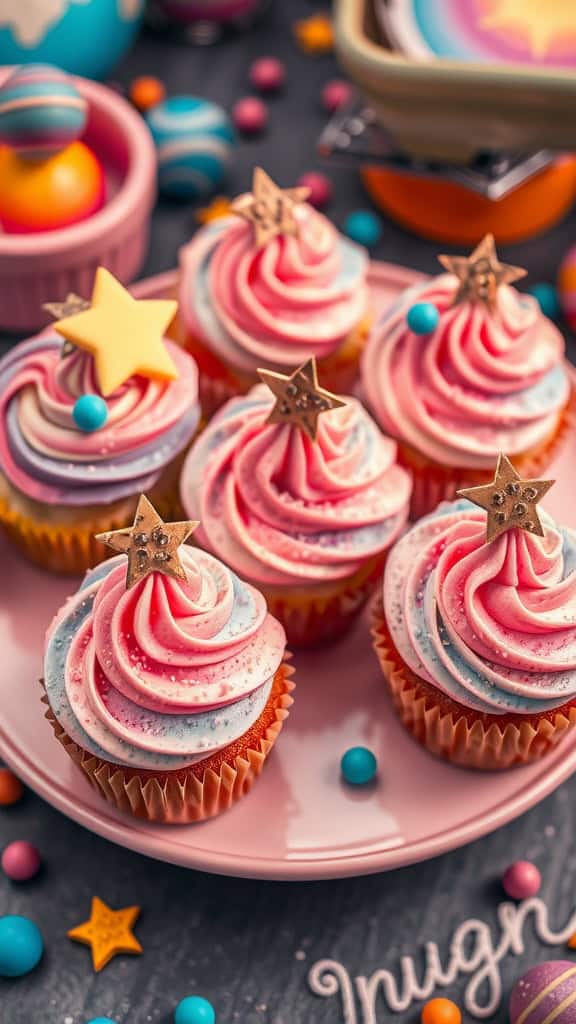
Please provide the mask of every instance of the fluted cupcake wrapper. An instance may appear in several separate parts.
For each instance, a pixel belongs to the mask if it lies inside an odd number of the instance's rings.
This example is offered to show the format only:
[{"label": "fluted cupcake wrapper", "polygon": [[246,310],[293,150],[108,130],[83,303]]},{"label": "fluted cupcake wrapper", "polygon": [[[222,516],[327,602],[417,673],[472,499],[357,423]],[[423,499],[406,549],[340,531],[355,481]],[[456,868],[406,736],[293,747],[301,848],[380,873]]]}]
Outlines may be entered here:
[{"label": "fluted cupcake wrapper", "polygon": [[540,759],[552,750],[576,724],[576,699],[556,710],[538,715],[484,715],[464,707],[413,673],[396,651],[386,623],[382,603],[378,602],[372,611],[372,632],[374,647],[390,691],[395,709],[404,727],[421,745],[434,754],[461,766],[489,771],[518,767]]},{"label": "fluted cupcake wrapper", "polygon": [[179,771],[158,773],[128,768],[107,762],[87,752],[71,739],[55,718],[45,692],[41,700],[47,705],[45,716],[50,723],[58,740],[93,788],[110,804],[141,819],[161,824],[184,824],[206,820],[228,809],[250,791],[279,735],[293,702],[291,694],[295,686],[291,680],[294,670],[288,662],[290,654],[286,653],[285,660],[276,672],[270,697],[258,721],[235,743],[200,762]]}]

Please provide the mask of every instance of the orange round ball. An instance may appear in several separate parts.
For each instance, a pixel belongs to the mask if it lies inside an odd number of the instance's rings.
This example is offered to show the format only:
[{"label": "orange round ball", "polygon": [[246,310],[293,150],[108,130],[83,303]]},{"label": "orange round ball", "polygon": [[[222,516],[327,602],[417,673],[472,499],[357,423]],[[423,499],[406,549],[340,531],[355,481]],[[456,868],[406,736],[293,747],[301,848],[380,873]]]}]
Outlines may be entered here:
[{"label": "orange round ball", "polygon": [[23,794],[23,786],[19,779],[8,768],[0,768],[0,806],[10,806],[18,802],[21,798]]},{"label": "orange round ball", "polygon": [[422,1024],[461,1024],[462,1016],[460,1009],[455,1003],[448,999],[444,998],[436,998],[427,1002],[423,1008],[421,1016]]},{"label": "orange round ball", "polygon": [[0,146],[0,223],[8,233],[24,233],[54,230],[80,222],[93,214],[103,205],[105,194],[104,172],[98,159],[84,143],[77,141],[49,159],[35,161],[18,156],[7,146]]},{"label": "orange round ball", "polygon": [[129,95],[132,103],[140,112],[145,112],[158,104],[165,98],[166,92],[165,86],[159,79],[152,76],[142,76],[134,79],[130,86]]}]

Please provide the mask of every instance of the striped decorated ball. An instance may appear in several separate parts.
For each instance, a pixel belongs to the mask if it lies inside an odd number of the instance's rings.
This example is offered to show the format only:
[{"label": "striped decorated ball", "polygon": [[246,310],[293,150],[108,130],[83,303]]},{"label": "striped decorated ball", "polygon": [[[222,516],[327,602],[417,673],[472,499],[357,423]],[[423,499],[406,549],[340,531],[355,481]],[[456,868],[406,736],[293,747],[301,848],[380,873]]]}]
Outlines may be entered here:
[{"label": "striped decorated ball", "polygon": [[87,120],[87,103],[67,74],[51,65],[30,64],[15,69],[0,88],[0,141],[8,145],[22,156],[31,157],[48,156],[63,149],[82,135]]},{"label": "striped decorated ball", "polygon": [[553,1021],[557,1024],[576,1024],[576,963],[563,960],[543,962],[532,968],[520,978],[513,989],[510,1000],[510,1024],[547,1024]]},{"label": "striped decorated ball", "polygon": [[190,96],[175,96],[164,101],[149,111],[146,117],[157,150],[159,188],[162,194],[179,199],[190,200],[205,198],[217,189],[224,177],[231,157],[235,140],[231,121],[224,110],[212,102]]},{"label": "striped decorated ball", "polygon": [[576,245],[574,245],[568,251],[562,262],[559,273],[558,282],[558,293],[562,309],[567,322],[572,330],[576,332]]}]

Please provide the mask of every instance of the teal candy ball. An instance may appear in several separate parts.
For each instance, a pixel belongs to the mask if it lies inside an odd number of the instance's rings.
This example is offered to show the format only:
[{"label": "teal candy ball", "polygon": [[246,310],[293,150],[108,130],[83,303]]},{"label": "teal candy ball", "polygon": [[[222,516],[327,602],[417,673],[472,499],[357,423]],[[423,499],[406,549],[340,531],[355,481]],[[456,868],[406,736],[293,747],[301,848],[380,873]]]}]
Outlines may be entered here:
[{"label": "teal candy ball", "polygon": [[159,189],[162,194],[176,199],[192,201],[205,198],[215,191],[224,179],[233,152],[235,141],[234,131],[227,113],[217,105],[209,101],[190,96],[175,96],[164,101],[149,111],[146,117],[157,151]]},{"label": "teal candy ball", "polygon": [[116,1024],[116,1022],[110,1018],[106,1017],[99,1017],[91,1020],[86,1023],[89,1024]]},{"label": "teal candy ball", "polygon": [[34,922],[25,917],[13,915],[0,917],[0,977],[13,978],[20,977],[27,974],[37,966],[43,954],[43,941],[40,931]]},{"label": "teal candy ball", "polygon": [[46,65],[29,64],[15,69],[0,88],[0,140],[22,156],[41,157],[49,156],[63,149],[81,136],[85,128],[87,117],[87,104],[70,77],[57,68]]},{"label": "teal candy ball", "polygon": [[211,1004],[205,999],[199,996],[189,996],[182,1000],[176,1008],[174,1016],[174,1024],[215,1024],[216,1020],[215,1012]]},{"label": "teal candy ball", "polygon": [[527,290],[539,303],[542,313],[551,320],[557,319],[560,314],[560,303],[558,293],[555,287],[551,283],[545,282],[541,282],[534,285]]},{"label": "teal candy ball", "polygon": [[419,335],[423,335],[431,333],[435,330],[439,322],[439,313],[437,308],[432,303],[426,302],[420,302],[415,304],[409,309],[406,317],[408,326],[412,332]]},{"label": "teal candy ball", "polygon": [[72,410],[72,414],[74,422],[79,429],[85,432],[91,433],[102,428],[107,421],[108,415],[108,411],[106,403],[99,395],[93,394],[86,394],[77,399]]},{"label": "teal candy ball", "polygon": [[378,768],[377,760],[372,751],[365,747],[358,746],[348,749],[341,759],[341,772],[345,781],[351,785],[365,785],[371,782],[375,779]]},{"label": "teal candy ball", "polygon": [[354,241],[369,248],[377,244],[382,235],[382,224],[380,219],[376,214],[369,210],[364,210],[360,209],[349,214],[344,223],[344,233]]}]

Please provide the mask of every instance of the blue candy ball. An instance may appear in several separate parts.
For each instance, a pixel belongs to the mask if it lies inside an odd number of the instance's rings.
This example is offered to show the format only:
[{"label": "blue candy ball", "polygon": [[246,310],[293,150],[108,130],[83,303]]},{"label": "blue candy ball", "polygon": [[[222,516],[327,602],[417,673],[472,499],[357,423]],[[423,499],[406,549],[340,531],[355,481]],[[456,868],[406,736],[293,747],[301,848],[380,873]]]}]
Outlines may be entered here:
[{"label": "blue candy ball", "polygon": [[556,288],[551,283],[545,282],[541,282],[534,285],[528,289],[529,294],[535,297],[540,306],[542,313],[551,320],[557,319],[560,314],[560,303],[558,294]]},{"label": "blue candy ball", "polygon": [[86,1023],[88,1024],[115,1024],[117,1023],[110,1018],[106,1017],[99,1017],[91,1020]]},{"label": "blue candy ball", "polygon": [[58,68],[47,65],[31,64],[14,69],[0,89],[0,140],[25,157],[47,157],[63,149],[82,135],[87,121],[87,102],[77,89],[72,79]]},{"label": "blue candy ball", "polygon": [[174,1016],[174,1024],[215,1024],[216,1017],[214,1009],[210,1003],[205,999],[199,996],[187,996],[180,1002],[176,1008]]},{"label": "blue candy ball", "polygon": [[232,155],[235,139],[232,124],[226,112],[216,104],[199,98],[181,95],[166,99],[148,112],[146,119],[156,147],[158,166],[158,180],[161,193],[172,198],[191,201],[204,198],[214,192],[223,180]]},{"label": "blue candy ball", "polygon": [[0,917],[0,977],[14,978],[26,975],[36,967],[43,955],[43,940],[40,932],[36,924],[27,917],[13,915]]},{"label": "blue candy ball", "polygon": [[376,777],[378,766],[377,760],[372,751],[367,748],[358,746],[348,749],[341,759],[341,770],[344,780],[351,785],[365,785],[371,782]]},{"label": "blue candy ball", "polygon": [[74,422],[79,429],[85,432],[93,432],[102,428],[107,421],[108,415],[108,410],[105,400],[96,394],[87,394],[80,397],[75,403],[72,412]]},{"label": "blue candy ball", "polygon": [[380,219],[376,214],[369,210],[361,210],[351,212],[346,219],[344,225],[344,232],[354,241],[367,247],[371,247],[377,244],[382,235],[382,224]]},{"label": "blue candy ball", "polygon": [[438,309],[432,303],[426,302],[420,302],[413,305],[408,311],[406,319],[410,330],[419,335],[431,334],[436,328],[440,320]]}]

